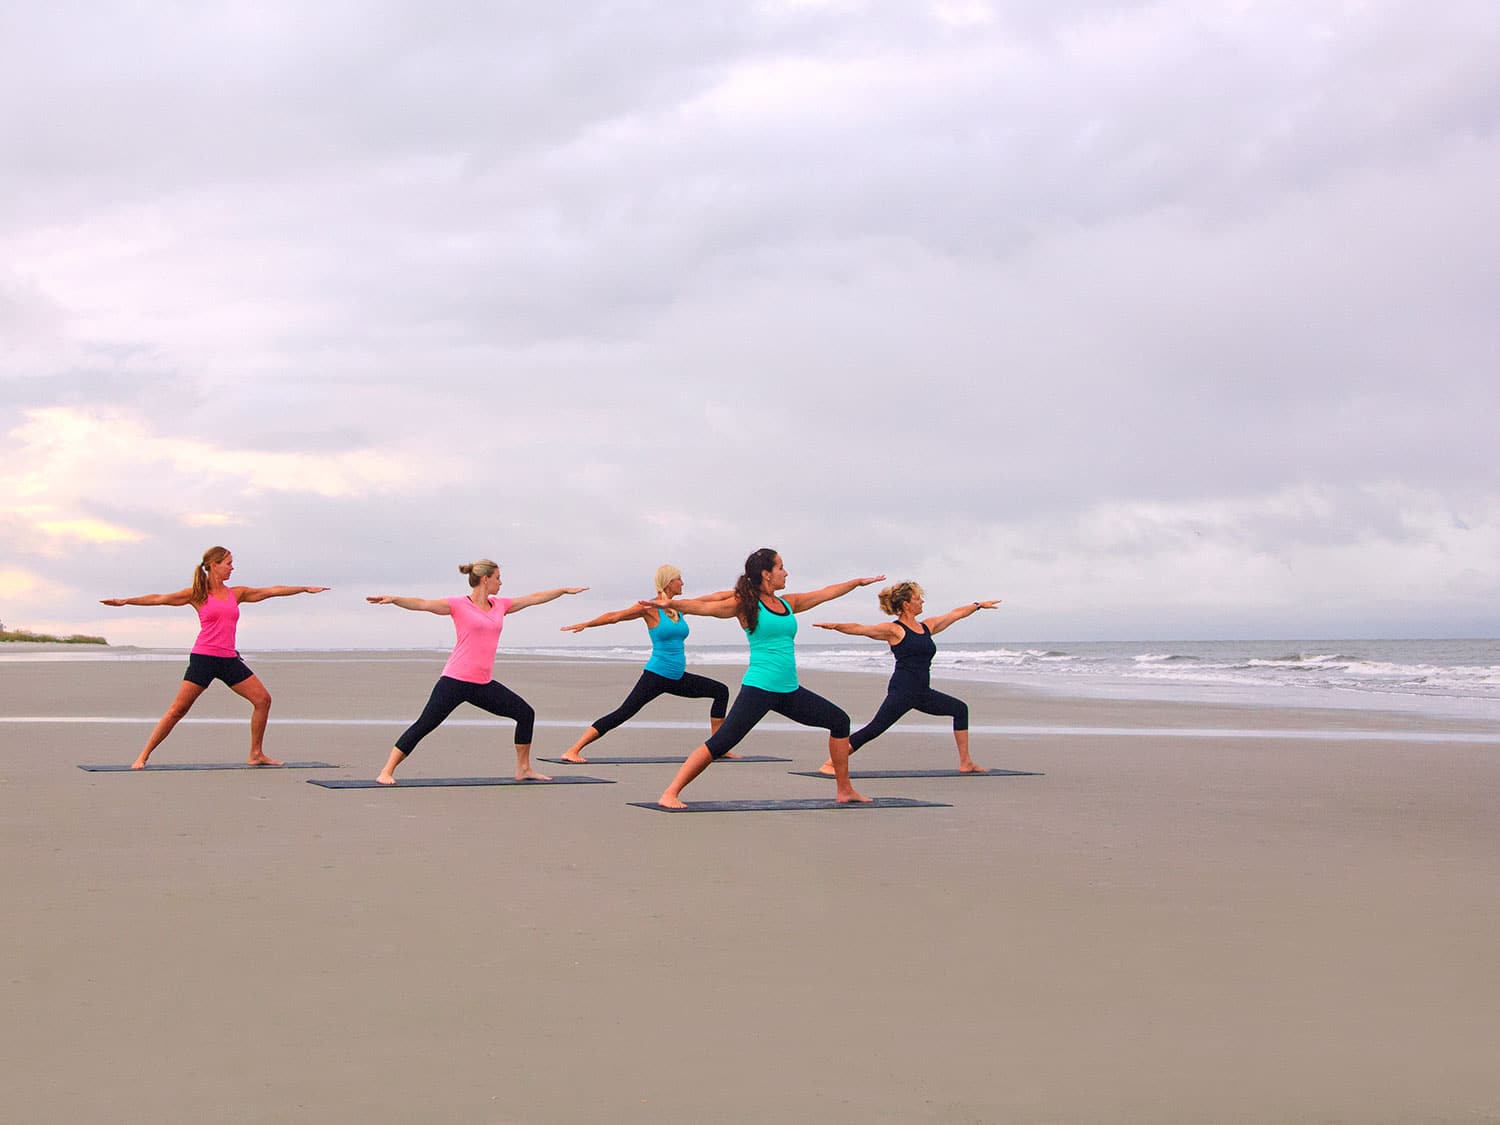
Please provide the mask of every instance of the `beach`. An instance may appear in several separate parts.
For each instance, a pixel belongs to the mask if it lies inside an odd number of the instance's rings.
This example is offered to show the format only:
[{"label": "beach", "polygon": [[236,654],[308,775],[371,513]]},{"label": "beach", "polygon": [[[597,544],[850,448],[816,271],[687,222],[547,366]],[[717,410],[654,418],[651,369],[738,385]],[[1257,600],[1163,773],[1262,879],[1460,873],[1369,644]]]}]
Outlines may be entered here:
[{"label": "beach", "polygon": [[[247,657],[275,697],[267,751],[280,759],[328,761],[340,769],[85,774],[78,764],[130,761],[177,687],[180,662],[15,662],[0,666],[0,791],[6,931],[0,1120],[22,1122],[450,1122],[519,1125],[589,1122],[1500,1122],[1500,963],[1500,726],[1370,710],[1281,709],[1057,697],[992,683],[939,681],[970,704],[975,760],[1017,776],[857,780],[865,795],[915,797],[951,807],[672,815],[628,806],[658,796],[675,767],[592,765],[581,771],[617,785],[330,791],[306,783],[319,775],[371,777],[428,696],[442,654],[277,654]],[[639,667],[623,662],[501,657],[496,675],[537,707],[534,759],[555,756],[630,689]],[[791,775],[826,758],[826,737],[772,721],[738,749],[793,761],[714,765],[683,794],[687,801],[832,795],[832,781]],[[463,708],[401,767],[402,778],[509,774],[511,725]],[[152,762],[243,761],[249,706],[215,684]],[[706,704],[664,698],[586,752],[598,756],[685,754],[707,733]],[[853,758],[856,769],[953,768],[953,739],[933,720],[913,715]],[[864,722],[884,695],[880,676],[808,670],[802,680]],[[737,683],[737,668],[703,669]]]}]

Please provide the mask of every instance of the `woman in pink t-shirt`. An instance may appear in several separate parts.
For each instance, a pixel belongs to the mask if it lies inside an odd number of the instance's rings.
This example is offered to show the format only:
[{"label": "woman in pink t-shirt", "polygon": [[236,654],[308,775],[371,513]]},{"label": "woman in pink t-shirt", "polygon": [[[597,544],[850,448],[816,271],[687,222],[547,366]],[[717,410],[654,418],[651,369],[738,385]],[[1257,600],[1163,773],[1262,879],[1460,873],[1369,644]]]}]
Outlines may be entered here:
[{"label": "woman in pink t-shirt", "polygon": [[249,587],[226,584],[234,568],[232,552],[216,545],[206,550],[190,586],[174,593],[101,600],[107,606],[192,606],[198,613],[201,631],[190,653],[189,663],[177,696],[153,730],[132,768],[144,769],[151,754],[216,678],[252,704],[250,766],[277,766],[283,764],[264,754],[263,743],[272,698],[260,680],[240,658],[235,642],[240,605],[278,597],[327,591],[328,587],[296,586]]},{"label": "woman in pink t-shirt", "polygon": [[529,762],[535,711],[519,695],[492,679],[494,662],[505,615],[585,590],[589,587],[566,587],[533,593],[512,599],[497,597],[501,582],[498,565],[489,559],[459,565],[459,572],[468,576],[471,589],[469,596],[435,600],[385,595],[367,597],[371,604],[392,604],[407,610],[428,612],[453,617],[456,634],[456,645],[420,717],[397,739],[387,763],[376,779],[381,784],[395,784],[394,771],[426,735],[432,732],[462,703],[468,702],[490,713],[515,720],[516,780],[552,780],[534,771]]}]

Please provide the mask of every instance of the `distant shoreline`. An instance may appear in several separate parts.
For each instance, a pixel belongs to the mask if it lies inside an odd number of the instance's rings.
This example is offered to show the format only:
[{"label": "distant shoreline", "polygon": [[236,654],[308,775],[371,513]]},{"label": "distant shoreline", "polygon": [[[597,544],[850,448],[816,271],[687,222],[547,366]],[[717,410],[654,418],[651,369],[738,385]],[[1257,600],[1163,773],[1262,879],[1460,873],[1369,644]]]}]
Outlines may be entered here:
[{"label": "distant shoreline", "polygon": [[67,636],[59,636],[32,633],[25,630],[2,630],[0,634],[0,643],[37,644],[93,645],[108,646],[108,642],[104,637],[78,634]]}]

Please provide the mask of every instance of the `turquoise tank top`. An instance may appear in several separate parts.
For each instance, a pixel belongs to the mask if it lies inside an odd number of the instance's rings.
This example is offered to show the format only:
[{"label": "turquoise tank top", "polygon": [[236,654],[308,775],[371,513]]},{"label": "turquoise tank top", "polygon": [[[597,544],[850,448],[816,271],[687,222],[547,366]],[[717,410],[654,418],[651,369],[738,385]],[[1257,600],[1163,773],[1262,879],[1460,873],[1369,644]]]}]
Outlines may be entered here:
[{"label": "turquoise tank top", "polygon": [[773,692],[788,693],[798,690],[798,682],[795,661],[794,642],[797,631],[797,618],[784,600],[777,597],[785,613],[772,612],[762,603],[755,628],[746,631],[750,650],[749,665],[742,681],[743,685]]},{"label": "turquoise tank top", "polygon": [[652,647],[652,653],[645,666],[645,670],[668,679],[677,680],[685,674],[685,656],[684,643],[690,630],[685,616],[680,615],[675,622],[662,610],[658,610],[658,625],[654,628],[647,627]]}]

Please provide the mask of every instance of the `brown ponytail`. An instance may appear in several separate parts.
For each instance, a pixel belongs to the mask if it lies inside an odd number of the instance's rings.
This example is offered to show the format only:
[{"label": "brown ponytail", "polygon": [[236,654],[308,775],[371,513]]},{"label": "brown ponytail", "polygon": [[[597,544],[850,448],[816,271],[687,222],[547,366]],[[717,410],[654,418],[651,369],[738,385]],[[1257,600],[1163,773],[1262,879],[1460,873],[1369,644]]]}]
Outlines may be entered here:
[{"label": "brown ponytail", "polygon": [[757,626],[761,603],[761,587],[764,575],[774,569],[778,552],[771,548],[761,548],[751,554],[746,560],[743,573],[736,581],[734,589],[737,605],[737,615],[743,628],[747,631],[754,631]]},{"label": "brown ponytail", "polygon": [[209,596],[209,567],[220,562],[231,552],[223,546],[213,546],[205,551],[199,566],[194,572],[190,604],[197,608],[205,604]]}]

